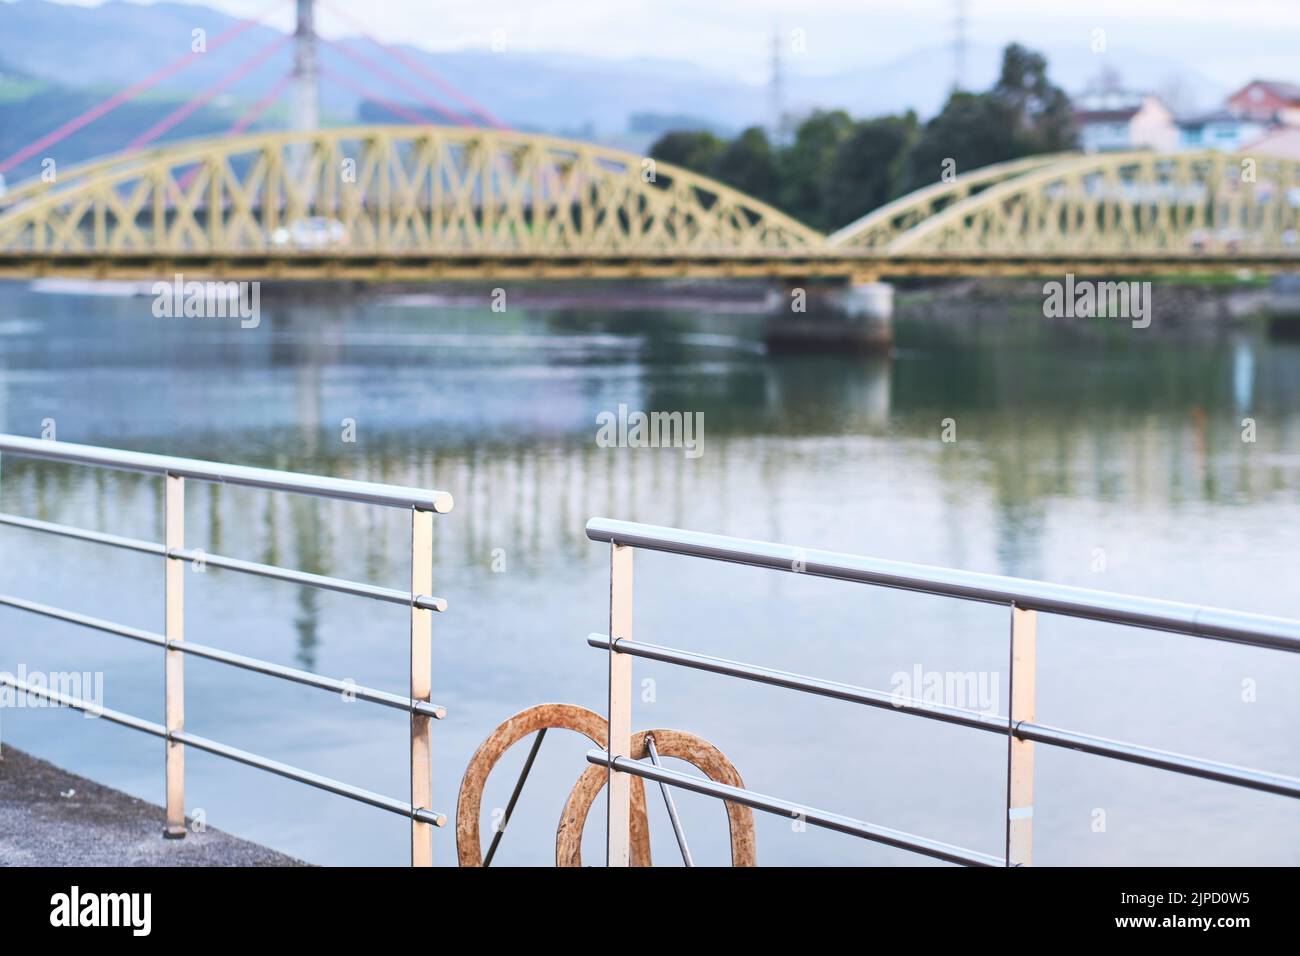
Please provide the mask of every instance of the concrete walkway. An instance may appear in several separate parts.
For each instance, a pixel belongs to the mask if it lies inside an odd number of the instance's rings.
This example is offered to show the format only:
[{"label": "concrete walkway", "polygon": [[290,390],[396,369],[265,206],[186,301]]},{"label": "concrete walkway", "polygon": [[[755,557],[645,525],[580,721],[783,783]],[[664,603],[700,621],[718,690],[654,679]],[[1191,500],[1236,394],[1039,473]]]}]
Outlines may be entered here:
[{"label": "concrete walkway", "polygon": [[46,762],[4,745],[0,769],[0,865],[13,866],[304,866],[301,861],[211,828],[202,833],[191,832],[182,840],[167,840],[162,837],[164,809],[64,771]]}]

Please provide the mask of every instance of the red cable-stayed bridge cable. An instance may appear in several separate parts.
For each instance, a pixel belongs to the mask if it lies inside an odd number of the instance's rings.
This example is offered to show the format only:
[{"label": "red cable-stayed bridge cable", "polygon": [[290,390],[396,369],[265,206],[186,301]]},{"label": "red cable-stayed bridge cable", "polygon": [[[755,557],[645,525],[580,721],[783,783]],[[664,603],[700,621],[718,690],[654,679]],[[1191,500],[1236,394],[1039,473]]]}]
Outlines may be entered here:
[{"label": "red cable-stayed bridge cable", "polygon": [[126,147],[126,153],[138,150],[170,130],[211,100],[222,91],[242,79],[292,39],[292,35],[286,34],[276,39],[230,71],[215,84],[189,100],[133,139]]},{"label": "red cable-stayed bridge cable", "polygon": [[429,125],[428,118],[377,95],[366,89],[360,84],[328,68],[320,66],[320,75],[346,88],[367,100],[377,103],[395,115],[400,116],[417,125]]},{"label": "red cable-stayed bridge cable", "polygon": [[443,106],[431,99],[416,86],[400,76],[373,62],[360,53],[347,47],[343,43],[331,40],[324,41],[332,49],[368,70],[376,76],[404,89],[419,99],[423,104],[457,125],[471,125],[470,119]]},{"label": "red cable-stayed bridge cable", "polygon": [[148,76],[68,121],[19,150],[0,163],[0,174],[4,173],[50,146],[54,145],[82,128],[114,110],[194,62],[197,58],[212,52],[263,20],[285,0],[274,0],[260,16],[238,21],[207,44],[205,52],[192,51],[167,64]]},{"label": "red cable-stayed bridge cable", "polygon": [[293,79],[293,73],[289,73],[280,78],[271,90],[246,110],[229,129],[225,135],[230,136],[240,135],[267,112]]},{"label": "red cable-stayed bridge cable", "polygon": [[500,129],[507,129],[506,125],[444,78],[399,48],[382,42],[367,30],[364,24],[356,17],[332,3],[323,1],[322,5],[335,15],[351,24],[361,36],[420,75],[466,107],[471,112],[490,125]]},{"label": "red cable-stayed bridge cable", "polygon": [[[274,103],[293,79],[293,74],[290,72],[281,77],[270,91],[249,107],[223,135],[224,138],[240,135],[263,115]],[[199,166],[187,171],[180,181],[179,186],[182,192],[186,192],[199,172]]]}]

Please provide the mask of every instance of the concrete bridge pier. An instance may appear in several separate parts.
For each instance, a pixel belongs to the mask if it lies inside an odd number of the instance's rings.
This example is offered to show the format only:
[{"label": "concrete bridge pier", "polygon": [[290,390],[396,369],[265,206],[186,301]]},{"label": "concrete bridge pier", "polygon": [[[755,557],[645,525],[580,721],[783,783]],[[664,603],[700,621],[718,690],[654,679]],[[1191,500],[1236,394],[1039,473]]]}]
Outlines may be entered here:
[{"label": "concrete bridge pier", "polygon": [[1268,318],[1268,334],[1270,338],[1280,340],[1300,340],[1300,275],[1290,274],[1280,274],[1273,277],[1271,281],[1267,308]]},{"label": "concrete bridge pier", "polygon": [[868,354],[888,353],[893,343],[893,286],[885,282],[853,280],[849,282],[827,283],[791,281],[783,283],[769,291],[769,313],[766,340],[769,351],[775,353],[814,352],[854,352]]}]

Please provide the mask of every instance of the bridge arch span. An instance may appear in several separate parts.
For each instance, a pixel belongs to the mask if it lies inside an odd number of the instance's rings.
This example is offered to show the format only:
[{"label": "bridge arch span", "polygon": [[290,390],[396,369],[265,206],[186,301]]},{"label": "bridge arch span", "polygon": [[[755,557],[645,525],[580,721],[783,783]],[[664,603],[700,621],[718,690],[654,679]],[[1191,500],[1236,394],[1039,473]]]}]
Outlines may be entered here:
[{"label": "bridge arch span", "polygon": [[1076,154],[1059,153],[1039,155],[987,166],[956,176],[950,181],[939,181],[906,194],[884,205],[836,231],[827,238],[829,246],[841,250],[860,250],[866,252],[883,253],[901,235],[950,206],[996,184],[1061,161],[1071,159]]},{"label": "bridge arch span", "polygon": [[485,256],[522,253],[573,256],[777,256],[805,254],[823,246],[824,237],[785,214],[734,189],[683,169],[613,149],[531,133],[427,126],[375,126],[196,140],[83,164],[53,184],[19,184],[0,211],[0,253],[230,254],[278,251]]},{"label": "bridge arch span", "polygon": [[1279,157],[1224,154],[1213,150],[1163,155],[1146,151],[1050,157],[1051,161],[1002,164],[972,173],[967,193],[931,188],[896,201],[830,238],[832,248],[866,247],[888,256],[1004,257],[1085,256],[1120,257],[1128,255],[1186,257],[1193,266],[1196,256],[1300,255],[1300,162]]},{"label": "bridge arch span", "polygon": [[92,161],[64,171],[55,183],[20,183],[0,204],[0,275],[77,275],[147,277],[179,271],[234,277],[485,278],[728,276],[859,279],[884,275],[1031,274],[1069,262],[1092,268],[1139,267],[1158,271],[1229,270],[1248,265],[1287,270],[1300,266],[1300,163],[1283,158],[1203,152],[1044,155],[1000,163],[916,190],[826,237],[770,206],[698,174],[621,151],[532,133],[428,126],[374,126],[197,140]]}]

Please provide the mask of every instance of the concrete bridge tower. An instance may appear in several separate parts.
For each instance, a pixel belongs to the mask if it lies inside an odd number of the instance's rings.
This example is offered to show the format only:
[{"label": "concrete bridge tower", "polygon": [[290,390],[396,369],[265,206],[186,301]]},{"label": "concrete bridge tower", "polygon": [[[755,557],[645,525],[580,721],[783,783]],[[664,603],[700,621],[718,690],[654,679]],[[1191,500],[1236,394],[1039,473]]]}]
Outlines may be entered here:
[{"label": "concrete bridge tower", "polygon": [[316,130],[319,125],[319,84],[318,55],[314,25],[314,0],[296,0],[297,24],[295,33],[294,64],[292,77],[290,126],[295,130]]}]

